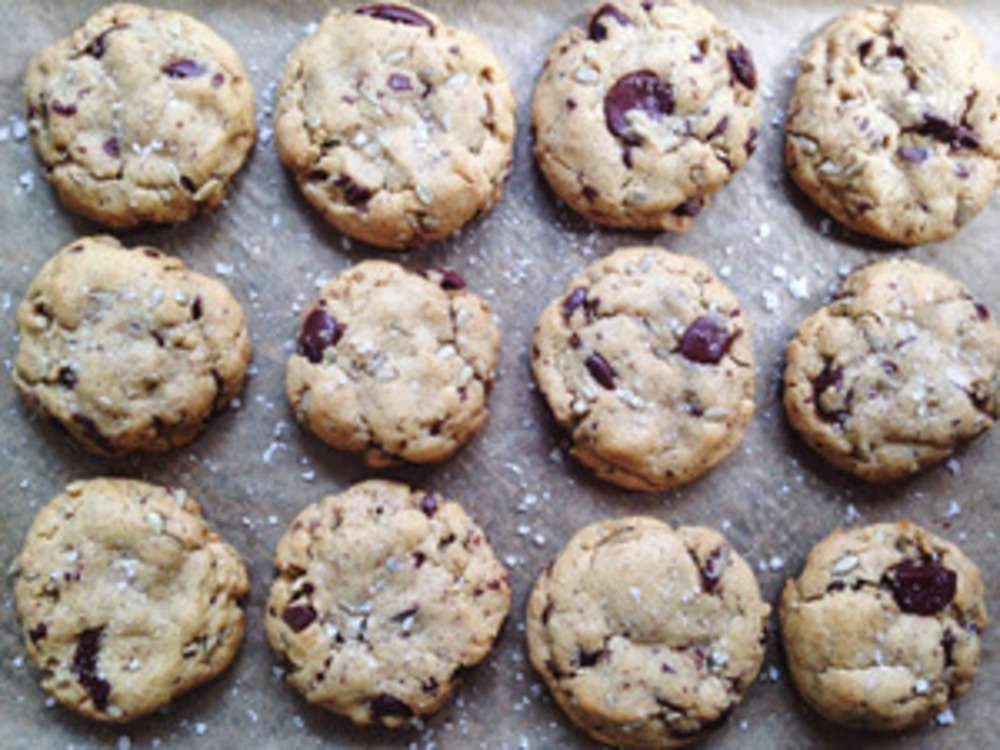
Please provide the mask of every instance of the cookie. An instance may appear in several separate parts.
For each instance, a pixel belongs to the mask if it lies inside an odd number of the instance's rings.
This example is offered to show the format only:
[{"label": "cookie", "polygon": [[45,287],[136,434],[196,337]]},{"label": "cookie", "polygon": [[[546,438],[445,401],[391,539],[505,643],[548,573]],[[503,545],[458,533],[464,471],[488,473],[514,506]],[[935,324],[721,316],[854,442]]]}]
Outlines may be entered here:
[{"label": "cookie", "polygon": [[793,180],[821,208],[852,229],[892,243],[915,245],[949,238],[984,209],[997,182],[1000,163],[1000,77],[985,58],[980,41],[962,21],[946,9],[930,5],[907,4],[899,6],[874,5],[844,13],[820,32],[802,59],[786,122],[786,163]]},{"label": "cookie", "polygon": [[598,522],[577,532],[550,567],[537,579],[527,607],[527,638],[531,662],[560,706],[574,723],[595,738],[610,745],[649,749],[681,747],[697,740],[725,721],[753,682],[762,664],[766,622],[771,608],[762,601],[753,572],[719,533],[704,527],[682,527],[675,530],[654,518],[635,517]]},{"label": "cookie", "polygon": [[984,304],[975,300],[967,288],[942,272],[913,261],[894,259],[863,266],[845,279],[832,302],[804,321],[787,347],[784,380],[784,403],[789,422],[832,465],[868,481],[896,480],[948,458],[958,446],[990,428],[1000,415],[1000,328]]},{"label": "cookie", "polygon": [[16,609],[28,655],[42,673],[42,688],[64,706],[84,716],[108,722],[126,722],[155,711],[178,696],[221,674],[232,662],[244,636],[243,600],[249,588],[246,570],[236,551],[205,524],[199,505],[184,492],[134,480],[100,478],[72,483],[37,514],[15,565],[14,593]]},{"label": "cookie", "polygon": [[535,328],[532,356],[533,374],[558,423],[571,434],[573,455],[605,479],[628,489],[653,491],[667,489],[696,479],[732,452],[739,443],[754,411],[754,367],[749,324],[734,296],[702,261],[654,248],[622,248],[590,266],[570,283],[564,295],[547,306]]},{"label": "cookie", "polygon": [[197,436],[213,413],[223,410],[241,390],[252,351],[241,306],[221,282],[188,270],[181,261],[148,247],[127,249],[111,236],[95,236],[74,241],[46,263],[33,281],[16,314],[20,341],[12,374],[16,388],[28,406],[61,427],[87,449],[100,455],[120,455],[138,450],[161,451],[187,444]]},{"label": "cookie", "polygon": [[781,632],[790,671],[799,692],[812,707],[828,719],[846,726],[897,732],[915,726],[947,708],[949,701],[968,693],[976,673],[980,655],[980,635],[987,624],[983,584],[977,567],[954,545],[907,521],[833,532],[811,551],[800,577],[786,582],[780,605]]},{"label": "cookie", "polygon": [[327,283],[317,301],[303,314],[296,350],[289,359],[286,376],[287,395],[298,421],[334,448],[363,454],[369,466],[382,467],[401,461],[420,463],[444,461],[469,441],[488,419],[487,400],[497,364],[500,332],[487,303],[465,289],[465,280],[454,270],[430,270],[423,276],[386,261],[365,261]]},{"label": "cookie", "polygon": [[28,127],[47,176],[65,207],[107,227],[124,230],[147,222],[170,223],[183,221],[222,202],[230,180],[243,164],[255,139],[254,95],[242,63],[234,49],[205,25],[182,13],[116,3],[99,10],[69,36],[44,49],[30,62],[25,81]]},{"label": "cookie", "polygon": [[510,591],[507,572],[496,559],[482,531],[457,504],[396,482],[372,480],[359,483],[340,495],[330,495],[302,511],[279,542],[275,555],[276,574],[266,612],[265,625],[272,648],[288,662],[288,680],[308,701],[345,716],[357,723],[398,727],[440,709],[456,687],[456,673],[485,659],[509,611]]},{"label": "cookie", "polygon": [[756,93],[757,73],[750,50],[708,11],[685,0],[621,0],[596,6],[586,28],[572,27],[557,39],[549,53],[533,98],[534,152],[538,165],[554,191],[573,209],[595,223],[616,227],[683,232],[711,199],[746,163],[756,146],[760,115]]},{"label": "cookie", "polygon": [[472,33],[443,24],[435,15],[411,5],[377,4],[350,10],[332,9],[317,30],[292,53],[279,87],[275,134],[281,160],[291,170],[305,198],[338,230],[359,240],[388,249],[405,250],[449,236],[478,215],[488,211],[499,198],[512,163],[516,103],[507,76],[494,54]]}]

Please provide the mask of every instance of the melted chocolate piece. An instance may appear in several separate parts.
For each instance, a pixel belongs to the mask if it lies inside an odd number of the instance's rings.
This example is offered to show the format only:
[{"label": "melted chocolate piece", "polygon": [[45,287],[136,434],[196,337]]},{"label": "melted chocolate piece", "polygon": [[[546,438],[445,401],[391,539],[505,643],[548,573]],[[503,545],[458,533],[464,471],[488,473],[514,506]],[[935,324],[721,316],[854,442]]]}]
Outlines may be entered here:
[{"label": "melted chocolate piece", "polygon": [[623,27],[631,25],[630,19],[613,4],[607,3],[597,9],[591,18],[588,30],[588,38],[593,41],[604,41],[608,35],[608,29],[607,22],[613,20]]},{"label": "melted chocolate piece", "polygon": [[905,559],[888,571],[888,582],[897,605],[905,612],[927,616],[942,611],[953,601],[957,588],[957,573],[928,558],[921,560]]},{"label": "melted chocolate piece", "polygon": [[293,605],[285,608],[282,614],[282,619],[293,631],[297,633],[302,631],[316,620],[317,616],[316,610],[310,605]]},{"label": "melted chocolate piece", "polygon": [[326,349],[336,346],[346,330],[346,325],[339,322],[322,308],[318,306],[312,310],[304,321],[298,341],[298,353],[304,356],[311,362],[315,364],[321,362]]},{"label": "melted chocolate piece", "polygon": [[412,709],[405,703],[396,697],[384,692],[372,700],[370,706],[371,714],[373,721],[378,721],[385,717],[398,717],[407,718],[413,715]]},{"label": "melted chocolate piece", "polygon": [[615,371],[604,357],[599,352],[594,352],[589,355],[585,361],[585,365],[591,375],[604,389],[615,390]]},{"label": "melted chocolate piece", "polygon": [[434,27],[430,20],[415,10],[405,6],[390,4],[377,4],[356,9],[355,14],[363,15],[397,24],[416,26],[425,26],[433,31]]},{"label": "melted chocolate piece", "polygon": [[694,362],[705,364],[717,364],[730,349],[734,340],[740,335],[741,331],[737,330],[730,332],[724,321],[714,316],[701,316],[691,323],[682,336],[680,343],[680,353],[687,359]]},{"label": "melted chocolate piece", "polygon": [[96,709],[100,711],[106,710],[111,690],[110,683],[98,675],[98,656],[103,635],[104,626],[86,629],[79,635],[73,659],[73,671],[81,685],[87,692]]},{"label": "melted chocolate piece", "polygon": [[727,60],[734,77],[744,86],[749,89],[754,90],[757,84],[757,76],[755,67],[751,53],[744,45],[741,44],[727,51]]},{"label": "melted chocolate piece", "polygon": [[639,145],[639,140],[631,133],[627,115],[630,111],[640,111],[645,113],[651,118],[657,120],[674,113],[675,103],[671,84],[661,80],[652,70],[639,70],[625,75],[610,88],[604,99],[604,109],[607,129],[628,145]]},{"label": "melted chocolate piece", "polygon": [[181,58],[165,64],[161,67],[161,71],[169,77],[177,79],[183,79],[199,77],[207,73],[206,67],[199,62],[186,58]]}]

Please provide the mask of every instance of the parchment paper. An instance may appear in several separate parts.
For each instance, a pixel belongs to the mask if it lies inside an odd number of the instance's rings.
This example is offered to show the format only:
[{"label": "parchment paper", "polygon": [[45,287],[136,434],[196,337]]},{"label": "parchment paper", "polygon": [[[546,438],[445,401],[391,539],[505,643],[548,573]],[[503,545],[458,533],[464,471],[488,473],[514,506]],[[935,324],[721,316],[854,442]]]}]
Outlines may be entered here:
[{"label": "parchment paper", "polygon": [[[752,48],[760,73],[765,119],[759,153],[684,237],[597,231],[557,203],[531,162],[528,124],[530,93],[548,46],[569,23],[584,19],[590,3],[579,0],[480,2],[427,0],[428,8],[481,34],[498,52],[517,88],[520,126],[514,172],[499,207],[450,242],[399,258],[409,267],[452,264],[493,304],[503,326],[502,372],[491,399],[492,417],[483,435],[445,465],[383,472],[460,499],[488,530],[496,551],[512,565],[515,599],[512,614],[492,658],[465,676],[455,699],[421,731],[398,733],[356,730],[346,721],[309,706],[284,684],[263,633],[260,614],[272,576],[271,551],[289,521],[308,503],[372,474],[356,459],[332,451],[297,427],[283,396],[283,372],[300,311],[322,281],[372,253],[345,241],[316,217],[281,168],[270,135],[274,88],[286,57],[330,2],[162,2],[198,16],[234,44],[249,67],[259,106],[261,139],[221,209],[181,226],[128,234],[127,243],[149,242],[181,257],[194,269],[222,277],[246,307],[255,350],[254,371],[239,408],[216,420],[192,447],[164,455],[109,462],[88,456],[24,411],[5,371],[0,378],[0,559],[5,567],[15,557],[34,512],[74,478],[113,473],[181,485],[202,502],[210,522],[242,553],[253,575],[246,642],[234,666],[217,681],[177,701],[165,712],[124,728],[99,726],[46,703],[14,622],[10,580],[5,578],[0,616],[0,746],[17,749],[118,747],[211,748],[529,748],[594,747],[555,707],[525,661],[523,603],[534,577],[580,526],[605,517],[645,513],[679,524],[719,526],[756,568],[766,597],[774,604],[784,577],[797,573],[809,548],[837,525],[909,517],[959,542],[983,570],[994,615],[1000,612],[1000,558],[997,553],[1000,428],[971,445],[950,465],[893,487],[864,487],[826,468],[789,430],[778,400],[783,347],[799,321],[822,303],[838,273],[887,250],[832,226],[788,181],[782,168],[780,130],[798,52],[810,34],[852,1],[704,0]],[[532,327],[542,309],[580,269],[618,245],[651,242],[706,259],[736,291],[752,321],[759,374],[758,411],[743,446],[709,476],[679,491],[639,496],[600,482],[574,463],[532,384],[527,356]],[[14,308],[43,262],[71,239],[97,229],[60,208],[19,128],[22,76],[30,54],[76,27],[99,2],[1,0],[0,10],[0,225],[0,356],[7,371],[16,348]],[[1000,731],[1000,626],[985,632],[982,670],[970,695],[955,704],[953,726],[928,726],[897,738],[845,732],[811,715],[787,680],[773,619],[763,678],[725,726],[703,744],[715,748],[996,748]],[[1000,312],[1000,205],[995,201],[953,241],[910,251],[911,256],[953,273]],[[1000,63],[1000,5],[992,0],[950,2],[984,37],[994,64]]]}]

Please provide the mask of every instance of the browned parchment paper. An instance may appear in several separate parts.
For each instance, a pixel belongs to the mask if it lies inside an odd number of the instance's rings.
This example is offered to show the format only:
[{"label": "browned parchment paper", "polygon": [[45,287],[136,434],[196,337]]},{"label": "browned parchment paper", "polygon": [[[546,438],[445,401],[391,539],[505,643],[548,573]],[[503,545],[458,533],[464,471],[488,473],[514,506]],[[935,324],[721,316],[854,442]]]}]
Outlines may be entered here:
[{"label": "browned parchment paper", "polygon": [[[782,169],[780,129],[799,49],[824,20],[855,3],[848,0],[703,0],[745,38],[757,59],[766,118],[758,155],[683,237],[596,231],[558,204],[531,163],[528,124],[530,93],[548,46],[564,27],[585,17],[590,4],[582,0],[426,1],[430,9],[483,35],[497,50],[517,89],[520,125],[514,173],[498,209],[451,241],[401,258],[409,266],[452,264],[492,303],[503,323],[502,375],[491,399],[492,418],[484,433],[447,465],[385,472],[460,499],[485,525],[498,552],[511,564],[516,602],[493,658],[466,675],[455,700],[422,730],[399,734],[357,730],[344,720],[306,705],[279,677],[259,617],[272,575],[270,556],[280,533],[304,505],[370,475],[357,459],[335,453],[298,429],[283,396],[283,374],[299,311],[322,281],[370,254],[338,236],[311,212],[281,168],[269,137],[275,85],[287,55],[332,3],[318,0],[162,1],[201,18],[234,44],[248,66],[257,92],[261,136],[249,165],[236,180],[225,206],[186,225],[127,234],[127,243],[149,242],[226,281],[246,307],[255,349],[255,369],[239,408],[220,418],[192,447],[165,455],[112,462],[90,458],[23,410],[4,371],[0,376],[0,562],[9,565],[36,510],[72,479],[113,472],[181,485],[202,502],[209,520],[244,555],[253,576],[246,644],[232,669],[213,683],[175,702],[166,712],[124,728],[98,726],[45,703],[14,623],[10,580],[5,578],[0,616],[0,746],[20,750],[48,748],[525,748],[597,747],[568,724],[529,670],[523,646],[523,606],[533,578],[578,527],[604,517],[646,512],[675,524],[698,523],[720,527],[758,570],[764,593],[774,603],[784,577],[797,572],[808,549],[838,524],[909,517],[961,543],[984,572],[994,616],[1000,612],[1000,462],[1000,429],[974,443],[951,464],[895,487],[867,488],[829,470],[789,432],[779,404],[783,346],[799,321],[823,301],[840,271],[885,252],[832,226],[791,186]],[[703,258],[727,279],[752,317],[759,374],[758,411],[743,447],[708,477],[678,492],[632,495],[595,480],[572,461],[532,385],[527,355],[533,322],[578,270],[620,244],[652,242]],[[46,185],[20,124],[22,75],[31,53],[71,30],[100,4],[94,0],[0,0],[0,356],[7,371],[16,348],[14,310],[31,279],[51,252],[95,228],[63,211]],[[986,631],[983,669],[971,694],[956,704],[954,724],[889,738],[839,730],[808,712],[789,683],[776,639],[772,637],[762,678],[729,722],[702,746],[716,748],[990,748],[1000,743],[1000,626]],[[957,239],[910,253],[957,276],[1000,311],[1000,205],[996,200]],[[994,63],[1000,65],[1000,4],[992,0],[948,2],[983,35]]]}]

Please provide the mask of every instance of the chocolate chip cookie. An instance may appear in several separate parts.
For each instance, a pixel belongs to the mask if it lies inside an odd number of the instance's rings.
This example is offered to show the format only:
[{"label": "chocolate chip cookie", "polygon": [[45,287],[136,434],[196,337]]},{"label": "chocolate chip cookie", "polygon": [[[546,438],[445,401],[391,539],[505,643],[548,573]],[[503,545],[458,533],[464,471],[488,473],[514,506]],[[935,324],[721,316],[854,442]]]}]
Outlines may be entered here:
[{"label": "chocolate chip cookie", "polygon": [[403,250],[447,237],[497,202],[511,168],[515,121],[515,101],[506,74],[495,56],[475,34],[443,24],[435,15],[410,5],[377,3],[352,10],[333,9],[315,32],[292,53],[280,85],[275,129],[280,158],[293,173],[306,199],[336,228],[350,236],[384,248]]},{"label": "chocolate chip cookie", "polygon": [[272,586],[264,624],[272,646],[289,664],[288,681],[311,702],[348,717],[356,723],[398,727],[440,709],[456,687],[456,673],[485,659],[510,609],[508,574],[495,558],[483,532],[456,503],[396,482],[369,480],[305,508],[279,543],[274,557],[278,575]]},{"label": "chocolate chip cookie", "polygon": [[298,420],[332,447],[362,454],[369,465],[380,468],[400,461],[423,463],[444,461],[466,444],[488,419],[487,399],[497,364],[500,332],[487,303],[467,290],[464,279],[453,269],[435,269],[420,275],[383,260],[360,263],[325,285],[318,300],[303,315],[296,350],[288,360],[285,390]]},{"label": "chocolate chip cookie", "polygon": [[527,637],[531,662],[571,720],[594,738],[615,746],[652,749],[680,747],[700,739],[727,719],[755,679],[763,658],[764,629],[771,608],[761,599],[753,571],[718,532],[702,527],[673,528],[653,518],[635,517],[596,523],[577,532],[556,560],[537,580],[527,610]]},{"label": "chocolate chip cookie", "polygon": [[818,205],[848,227],[895,244],[913,245],[946,239],[983,210],[997,182],[1000,163],[1000,76],[987,62],[980,41],[962,21],[946,9],[930,5],[908,4],[899,7],[878,5],[846,12],[821,31],[802,60],[787,119],[786,161],[793,180]]},{"label": "chocolate chip cookie", "polygon": [[980,635],[987,624],[983,585],[978,569],[956,546],[907,521],[834,532],[813,549],[799,578],[785,583],[780,610],[783,643],[794,682],[809,704],[830,720],[847,726],[897,732],[919,724],[945,709],[951,699],[964,695],[971,687],[980,659]]},{"label": "chocolate chip cookie", "polygon": [[116,3],[100,10],[69,36],[46,48],[31,61],[26,76],[27,120],[36,149],[51,182],[65,207],[105,226],[124,230],[146,222],[166,223],[183,221],[222,202],[229,181],[244,162],[255,138],[254,95],[241,61],[234,49],[205,25],[182,13]]},{"label": "chocolate chip cookie", "polygon": [[213,413],[223,410],[242,388],[252,351],[241,306],[221,282],[188,270],[181,261],[148,247],[127,249],[111,236],[95,236],[74,241],[48,261],[33,281],[17,312],[20,343],[12,370],[15,387],[26,403],[69,433],[88,450],[103,455],[120,455],[138,450],[161,451],[187,444],[197,436]]},{"label": "chocolate chip cookie", "polygon": [[962,443],[990,428],[1000,415],[1000,328],[984,304],[976,300],[965,286],[940,271],[913,261],[895,259],[864,266],[845,278],[833,301],[802,323],[787,349],[783,400],[789,420],[809,444],[835,466],[870,481],[896,480],[947,458]]},{"label": "chocolate chip cookie", "polygon": [[14,566],[15,605],[28,654],[42,674],[42,687],[60,703],[81,715],[108,722],[125,722],[150,713],[224,671],[235,657],[245,631],[242,601],[250,588],[245,568],[236,551],[205,525],[199,505],[184,492],[127,479],[95,479],[72,483],[37,514]]},{"label": "chocolate chip cookie", "polygon": [[749,324],[734,296],[702,261],[654,248],[622,248],[592,265],[571,282],[563,296],[549,304],[535,328],[532,362],[534,376],[558,423],[571,433],[573,454],[603,478],[629,489],[653,491],[670,488],[696,479],[726,457],[739,443],[754,411],[754,367]]},{"label": "chocolate chip cookie", "polygon": [[534,150],[537,161],[553,190],[575,210],[592,221],[608,226],[680,232],[687,229],[712,196],[744,166],[755,149],[761,111],[756,98],[757,74],[750,50],[706,10],[685,0],[620,0],[595,7],[586,28],[573,27],[555,41],[537,85],[533,100]]}]

